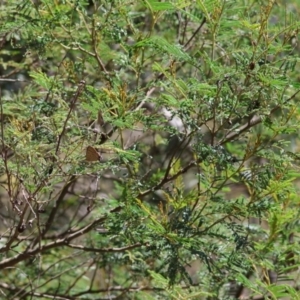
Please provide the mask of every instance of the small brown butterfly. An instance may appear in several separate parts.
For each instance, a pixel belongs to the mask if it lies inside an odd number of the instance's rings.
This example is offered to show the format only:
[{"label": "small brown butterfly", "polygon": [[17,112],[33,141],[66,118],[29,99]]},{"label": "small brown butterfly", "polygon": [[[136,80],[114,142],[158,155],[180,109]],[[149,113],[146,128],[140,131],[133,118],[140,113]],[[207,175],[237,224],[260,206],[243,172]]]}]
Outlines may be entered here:
[{"label": "small brown butterfly", "polygon": [[89,145],[86,149],[86,161],[90,162],[95,161],[99,161],[101,160],[101,156],[94,147],[90,146]]}]

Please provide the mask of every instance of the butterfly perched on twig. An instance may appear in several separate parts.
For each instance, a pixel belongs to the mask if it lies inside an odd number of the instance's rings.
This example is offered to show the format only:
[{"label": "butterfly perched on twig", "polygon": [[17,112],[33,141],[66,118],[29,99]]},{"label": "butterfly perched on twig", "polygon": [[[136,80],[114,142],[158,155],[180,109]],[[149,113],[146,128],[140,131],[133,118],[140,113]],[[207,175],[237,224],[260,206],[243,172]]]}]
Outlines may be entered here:
[{"label": "butterfly perched on twig", "polygon": [[91,162],[95,161],[99,161],[101,160],[101,156],[99,152],[93,147],[92,146],[88,146],[86,149],[86,161]]}]

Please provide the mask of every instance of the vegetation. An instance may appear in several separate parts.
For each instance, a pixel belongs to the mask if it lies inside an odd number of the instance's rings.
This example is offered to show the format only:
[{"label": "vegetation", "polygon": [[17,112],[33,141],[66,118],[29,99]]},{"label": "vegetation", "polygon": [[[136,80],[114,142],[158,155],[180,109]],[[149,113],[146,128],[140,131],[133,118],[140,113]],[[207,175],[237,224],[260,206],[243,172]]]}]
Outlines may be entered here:
[{"label": "vegetation", "polygon": [[299,197],[297,184],[299,163],[298,149],[300,85],[297,71],[299,50],[298,39],[300,4],[283,1],[242,1],[200,0],[194,1],[62,0],[1,1],[1,23],[0,174],[1,178],[0,247],[0,292],[3,299],[256,299],[299,299]]}]

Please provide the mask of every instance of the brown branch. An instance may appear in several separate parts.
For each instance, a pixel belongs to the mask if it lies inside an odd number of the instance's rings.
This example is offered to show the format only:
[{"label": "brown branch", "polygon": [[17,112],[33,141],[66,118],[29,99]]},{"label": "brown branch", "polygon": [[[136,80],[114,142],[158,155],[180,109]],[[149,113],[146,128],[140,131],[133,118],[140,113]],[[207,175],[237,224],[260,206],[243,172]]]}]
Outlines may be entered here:
[{"label": "brown branch", "polygon": [[[169,177],[165,175],[163,179],[155,186],[145,191],[140,193],[137,197],[139,199],[154,191],[159,189],[165,184],[176,179],[179,176],[185,173],[192,167],[197,165],[198,164],[194,161],[191,161],[189,164],[182,168],[175,174]],[[165,173],[168,174],[168,172]]]},{"label": "brown branch", "polygon": [[94,55],[93,55],[98,63],[98,64],[103,72],[104,72],[107,76],[108,72],[105,67],[97,52],[97,32],[96,27],[95,20],[93,17],[92,22],[92,45],[94,53]]},{"label": "brown branch", "polygon": [[58,140],[55,153],[57,155],[59,150],[62,138],[64,135],[66,129],[67,123],[70,118],[72,112],[75,108],[75,104],[76,102],[83,90],[85,85],[85,81],[83,79],[79,84],[76,92],[71,101],[69,110],[66,118],[64,122],[62,130],[58,138]]},{"label": "brown branch", "polygon": [[[258,124],[262,122],[263,118],[261,116],[257,116],[255,115],[245,124],[241,126],[233,131],[224,136],[219,142],[218,145],[223,145],[235,139],[239,136],[244,132],[248,130]],[[272,115],[280,109],[281,109],[281,105],[277,105],[269,112],[268,117],[272,117],[270,116]],[[293,100],[300,91],[300,90],[298,90],[289,98],[285,101],[284,102],[283,104],[287,104],[289,101]]]},{"label": "brown branch", "polygon": [[[132,287],[113,286],[105,289],[89,290],[73,295],[77,297],[88,293],[92,294],[101,293],[105,293],[114,291],[118,292],[127,292],[146,291],[166,291],[166,288],[162,288],[146,286]],[[190,284],[192,285],[181,286],[181,289],[189,289],[192,287],[197,287],[200,285],[198,284]]]},{"label": "brown branch", "polygon": [[[42,297],[46,298],[62,300],[76,300],[76,298],[74,297],[65,296],[61,296],[56,294],[54,295],[47,293],[42,293],[32,292],[34,293],[30,293],[30,295],[38,297]],[[15,292],[18,293],[21,289],[14,286],[12,286],[6,283],[0,283],[0,288],[3,289],[7,290],[11,292]]]},{"label": "brown branch", "polygon": [[62,238],[48,244],[43,245],[43,246],[32,249],[27,248],[27,250],[13,257],[4,260],[0,262],[0,270],[9,267],[13,266],[20,262],[38,254],[41,253],[48,251],[49,249],[67,246],[68,242],[88,232],[94,228],[94,226],[102,223],[106,220],[106,216],[97,219],[88,225],[80,229],[64,238]]},{"label": "brown branch", "polygon": [[43,239],[45,235],[49,230],[53,222],[59,208],[64,198],[67,193],[70,186],[73,182],[75,180],[76,176],[73,175],[70,179],[68,183],[64,186],[57,200],[55,205],[52,209],[44,228],[41,234],[42,235],[37,236],[31,247],[35,245],[36,245],[37,241],[39,241]]},{"label": "brown branch", "polygon": [[206,22],[206,18],[204,17],[201,23],[194,33],[192,35],[189,40],[185,43],[184,48],[186,51],[190,48],[188,46],[198,33],[204,25]]},{"label": "brown branch", "polygon": [[135,244],[119,248],[101,248],[103,249],[96,248],[92,248],[86,247],[79,245],[67,244],[66,246],[71,248],[78,249],[89,252],[96,252],[100,253],[111,252],[123,252],[127,250],[129,250],[140,247],[147,244],[137,243]]},{"label": "brown branch", "polygon": [[13,234],[10,239],[9,239],[4,247],[0,249],[0,252],[5,252],[9,251],[10,248],[13,242],[17,239],[18,235],[22,232],[23,228],[24,230],[26,229],[22,227],[26,226],[24,224],[25,213],[26,214],[28,207],[29,207],[27,203],[26,202],[25,206],[22,211],[18,224],[15,228],[15,230]]}]

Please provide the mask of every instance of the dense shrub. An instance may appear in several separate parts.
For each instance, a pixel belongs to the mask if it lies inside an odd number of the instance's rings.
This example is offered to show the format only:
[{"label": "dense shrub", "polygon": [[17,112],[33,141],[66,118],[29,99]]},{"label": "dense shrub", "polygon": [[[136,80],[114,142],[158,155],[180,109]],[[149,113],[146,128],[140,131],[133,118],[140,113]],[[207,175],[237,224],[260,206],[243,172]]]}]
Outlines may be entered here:
[{"label": "dense shrub", "polygon": [[1,70],[1,113],[0,144],[1,204],[0,223],[1,235],[0,286],[3,299],[285,299],[298,299],[299,282],[297,273],[299,246],[298,145],[299,119],[298,46],[299,6],[281,1],[117,1],[12,0],[1,2]]}]

